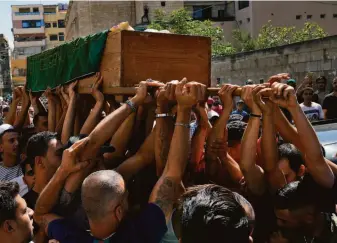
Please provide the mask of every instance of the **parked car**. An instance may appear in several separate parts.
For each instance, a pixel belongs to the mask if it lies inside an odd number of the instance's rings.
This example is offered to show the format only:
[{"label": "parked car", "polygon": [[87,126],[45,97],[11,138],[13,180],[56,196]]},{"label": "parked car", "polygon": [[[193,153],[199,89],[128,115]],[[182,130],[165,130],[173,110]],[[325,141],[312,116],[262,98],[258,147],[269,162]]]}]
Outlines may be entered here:
[{"label": "parked car", "polygon": [[312,124],[315,131],[322,146],[322,149],[324,154],[326,158],[332,161],[337,164],[337,119],[333,119],[335,120],[327,120],[315,122]]}]

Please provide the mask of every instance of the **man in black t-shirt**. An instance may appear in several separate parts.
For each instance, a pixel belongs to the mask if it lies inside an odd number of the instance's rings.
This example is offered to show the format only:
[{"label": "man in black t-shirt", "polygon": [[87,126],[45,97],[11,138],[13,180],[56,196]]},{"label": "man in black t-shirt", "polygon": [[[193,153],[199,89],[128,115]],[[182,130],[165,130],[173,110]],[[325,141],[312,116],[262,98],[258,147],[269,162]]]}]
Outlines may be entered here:
[{"label": "man in black t-shirt", "polygon": [[322,106],[325,118],[326,119],[337,119],[337,77],[333,80],[332,84],[333,88],[333,92],[326,96],[323,101],[323,105]]}]

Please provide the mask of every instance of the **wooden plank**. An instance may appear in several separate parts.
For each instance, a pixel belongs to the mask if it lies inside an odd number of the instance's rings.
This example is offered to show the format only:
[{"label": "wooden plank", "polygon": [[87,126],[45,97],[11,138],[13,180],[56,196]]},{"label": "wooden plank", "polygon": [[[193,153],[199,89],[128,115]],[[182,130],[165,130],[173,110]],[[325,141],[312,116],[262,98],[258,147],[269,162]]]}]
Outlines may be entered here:
[{"label": "wooden plank", "polygon": [[188,36],[158,33],[140,32],[122,31],[122,86],[131,86],[138,83],[141,80],[145,80],[149,78],[160,80],[164,83],[176,79],[181,79],[186,76],[190,80],[201,82],[208,86],[210,85],[211,59],[211,47],[210,38],[202,37]]}]

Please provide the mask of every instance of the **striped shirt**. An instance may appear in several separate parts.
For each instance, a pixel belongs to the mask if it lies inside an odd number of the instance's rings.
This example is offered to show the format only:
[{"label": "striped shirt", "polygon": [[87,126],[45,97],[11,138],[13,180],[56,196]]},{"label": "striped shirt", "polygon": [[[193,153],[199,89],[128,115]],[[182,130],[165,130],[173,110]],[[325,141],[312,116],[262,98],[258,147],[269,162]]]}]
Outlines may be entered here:
[{"label": "striped shirt", "polygon": [[5,167],[1,161],[0,163],[0,181],[10,181],[14,179],[23,175],[20,165],[18,165],[11,167]]}]

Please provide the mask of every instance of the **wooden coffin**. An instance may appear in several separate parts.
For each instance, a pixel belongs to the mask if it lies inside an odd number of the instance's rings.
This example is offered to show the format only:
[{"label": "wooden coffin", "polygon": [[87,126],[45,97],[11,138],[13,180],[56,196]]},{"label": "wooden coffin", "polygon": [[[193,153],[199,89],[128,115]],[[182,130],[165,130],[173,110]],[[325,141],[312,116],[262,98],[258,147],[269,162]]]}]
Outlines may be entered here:
[{"label": "wooden coffin", "polygon": [[[134,93],[135,87],[141,80],[151,79],[166,82],[173,80],[180,79],[184,77],[191,81],[201,82],[209,87],[211,79],[211,41],[209,37],[204,37],[157,33],[129,31],[122,31],[117,33],[109,33],[101,62],[100,71],[103,77],[103,93],[108,94],[130,94]],[[88,77],[80,80],[78,89],[79,93],[90,93],[92,85],[94,81],[94,77]]]}]

